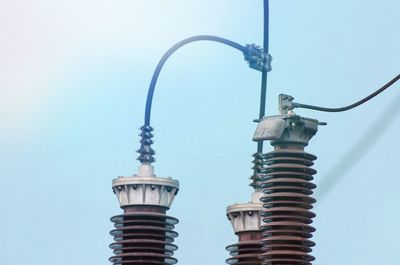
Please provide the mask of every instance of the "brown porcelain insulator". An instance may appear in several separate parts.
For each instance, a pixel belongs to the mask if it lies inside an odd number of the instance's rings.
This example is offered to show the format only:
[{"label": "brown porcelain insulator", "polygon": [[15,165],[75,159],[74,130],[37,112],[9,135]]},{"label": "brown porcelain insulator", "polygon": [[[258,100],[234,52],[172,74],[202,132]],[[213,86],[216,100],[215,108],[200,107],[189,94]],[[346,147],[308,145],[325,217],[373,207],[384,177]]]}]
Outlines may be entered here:
[{"label": "brown porcelain insulator", "polygon": [[261,227],[262,238],[261,242],[263,253],[260,257],[263,265],[310,265],[315,258],[309,254],[315,243],[310,240],[315,229],[310,225],[315,214],[310,211],[315,200],[311,196],[316,185],[311,182],[316,171],[311,168],[316,157],[303,151],[302,148],[295,148],[280,146],[275,146],[275,150],[269,153],[263,155],[265,164],[260,171],[262,175],[262,185],[264,196],[260,199],[264,203],[261,215],[263,218],[264,223]]},{"label": "brown porcelain insulator", "polygon": [[244,232],[238,234],[239,238],[239,242],[236,244],[228,246],[225,250],[229,251],[232,257],[226,260],[226,264],[243,265],[261,265],[261,261],[258,257],[262,254],[261,243],[260,245],[261,234],[258,232]]},{"label": "brown porcelain insulator", "polygon": [[115,242],[109,246],[113,250],[114,256],[109,259],[114,265],[166,265],[178,263],[176,259],[172,257],[175,250],[177,250],[177,246],[173,244],[174,239],[179,235],[173,231],[174,227],[179,221],[175,218],[167,216],[162,208],[147,206],[142,207],[134,207],[126,208],[124,214],[112,217],[111,220],[116,228],[109,233],[114,237]]}]

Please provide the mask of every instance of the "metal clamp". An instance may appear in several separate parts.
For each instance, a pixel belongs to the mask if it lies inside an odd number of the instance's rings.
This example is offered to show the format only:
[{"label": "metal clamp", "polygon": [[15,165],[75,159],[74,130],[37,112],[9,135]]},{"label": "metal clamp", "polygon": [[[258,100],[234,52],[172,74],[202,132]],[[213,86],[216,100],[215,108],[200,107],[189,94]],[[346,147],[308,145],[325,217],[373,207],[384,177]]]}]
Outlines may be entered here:
[{"label": "metal clamp", "polygon": [[284,94],[280,94],[278,98],[279,104],[279,108],[280,114],[284,115],[287,114],[295,108],[293,107],[295,107],[293,103],[294,97],[289,95]]},{"label": "metal clamp", "polygon": [[244,52],[244,59],[248,62],[249,66],[249,67],[262,72],[270,72],[272,69],[271,63],[272,59],[272,56],[264,51],[264,49],[254,44],[247,44],[246,47],[246,52]]}]

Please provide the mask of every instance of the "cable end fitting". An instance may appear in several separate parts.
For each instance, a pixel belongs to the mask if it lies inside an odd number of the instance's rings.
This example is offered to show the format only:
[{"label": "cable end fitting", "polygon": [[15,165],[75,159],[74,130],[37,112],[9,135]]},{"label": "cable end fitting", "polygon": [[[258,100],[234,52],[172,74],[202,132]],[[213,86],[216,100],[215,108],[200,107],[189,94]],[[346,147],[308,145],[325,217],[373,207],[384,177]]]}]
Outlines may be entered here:
[{"label": "cable end fitting", "polygon": [[249,66],[249,67],[262,72],[270,72],[272,69],[271,63],[272,59],[272,56],[264,51],[264,49],[254,44],[248,44],[247,43],[245,52],[243,52],[244,55],[244,59],[248,62]]},{"label": "cable end fitting", "polygon": [[280,94],[278,97],[279,105],[279,110],[280,114],[284,115],[287,114],[295,108],[295,103],[293,102],[294,98],[293,96],[288,95],[284,94]]},{"label": "cable end fitting", "polygon": [[136,159],[138,160],[143,164],[150,164],[154,162],[155,161],[154,154],[155,156],[155,151],[153,150],[151,146],[153,144],[152,137],[153,139],[153,135],[152,133],[153,129],[150,125],[145,125],[140,128],[141,132],[139,135],[141,138],[140,145],[140,149],[136,151],[139,153],[139,157]]}]

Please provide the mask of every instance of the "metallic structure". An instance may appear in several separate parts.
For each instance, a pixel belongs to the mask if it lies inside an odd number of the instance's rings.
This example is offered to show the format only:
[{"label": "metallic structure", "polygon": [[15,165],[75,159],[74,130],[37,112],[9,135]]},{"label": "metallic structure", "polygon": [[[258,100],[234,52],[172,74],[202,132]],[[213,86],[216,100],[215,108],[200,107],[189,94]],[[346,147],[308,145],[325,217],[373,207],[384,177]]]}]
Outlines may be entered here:
[{"label": "metallic structure", "polygon": [[109,259],[114,265],[128,265],[173,264],[178,263],[176,259],[172,257],[174,251],[177,250],[177,246],[173,244],[174,238],[179,235],[173,231],[174,227],[179,221],[175,218],[167,216],[166,212],[170,207],[179,189],[179,182],[170,178],[162,178],[154,175],[154,169],[152,165],[154,152],[151,148],[152,140],[151,127],[142,127],[142,137],[141,146],[146,152],[142,151],[138,159],[143,163],[139,167],[137,175],[129,177],[119,177],[113,180],[112,189],[117,196],[121,207],[124,211],[123,215],[118,215],[110,218],[116,228],[110,232],[116,242],[109,245],[115,255]]},{"label": "metallic structure", "polygon": [[317,172],[311,168],[316,157],[304,151],[310,139],[314,136],[318,129],[319,122],[313,119],[303,118],[292,113],[288,114],[268,117],[261,120],[256,130],[253,140],[258,141],[269,140],[274,150],[261,156],[262,162],[257,171],[262,181],[261,186],[264,192],[261,200],[264,204],[261,213],[263,223],[260,228],[262,237],[261,243],[263,252],[260,256],[261,264],[276,265],[310,265],[314,258],[310,254],[311,248],[316,244],[310,240],[315,229],[311,226],[312,220],[315,215],[311,210],[316,200],[311,195],[316,185],[312,183],[313,175]]},{"label": "metallic structure", "polygon": [[[316,170],[311,169],[317,157],[304,151],[310,140],[316,134],[319,125],[326,125],[317,120],[301,117],[292,112],[296,107],[327,112],[342,112],[358,107],[376,96],[400,80],[400,74],[372,94],[348,106],[337,108],[330,108],[297,103],[292,96],[283,94],[279,96],[280,115],[265,117],[268,72],[272,69],[271,64],[272,58],[269,52],[269,0],[263,0],[264,18],[263,47],[251,43],[245,46],[227,39],[212,35],[198,35],[181,40],[170,48],[162,57],[153,74],[148,91],[145,109],[144,124],[141,128],[141,139],[138,159],[141,163],[137,174],[130,177],[120,177],[113,180],[113,191],[117,196],[124,213],[110,219],[116,226],[111,232],[115,242],[110,245],[115,255],[109,259],[115,265],[155,265],[175,264],[177,260],[171,256],[178,247],[172,243],[178,234],[172,230],[179,220],[165,215],[179,189],[178,181],[168,178],[163,178],[155,176],[153,165],[155,152],[152,148],[153,129],[150,125],[153,96],[159,75],[166,61],[180,48],[190,43],[201,41],[211,41],[223,44],[242,52],[250,67],[261,72],[260,112],[257,120],[258,124],[253,140],[257,142],[257,151],[254,155],[254,172],[251,185],[254,189],[251,201],[247,203],[230,205],[227,209],[227,215],[238,238],[238,243],[228,246],[231,257],[227,259],[227,264],[238,265],[311,265],[314,257],[310,254],[315,243],[311,239],[315,229],[311,224],[315,214],[311,211],[316,200],[311,196],[316,185],[312,183]],[[270,141],[274,151],[263,153],[264,141]]]},{"label": "metallic structure", "polygon": [[[262,48],[253,44],[244,46],[220,37],[209,35],[199,35],[182,40],[170,48],[160,60],[155,70],[149,87],[145,110],[145,122],[141,129],[141,139],[138,159],[141,163],[137,175],[129,177],[120,177],[113,180],[113,189],[125,214],[111,218],[116,228],[110,232],[116,242],[110,245],[115,255],[109,259],[115,265],[155,265],[175,264],[177,260],[171,256],[178,247],[172,243],[178,234],[172,230],[179,220],[165,215],[179,189],[178,181],[168,178],[155,177],[152,164],[155,160],[152,145],[153,130],[150,123],[152,101],[157,80],[161,70],[168,58],[183,45],[198,41],[212,41],[221,43],[241,51],[250,67],[262,73],[259,123],[253,138],[257,143],[257,151],[254,155],[254,172],[251,185],[254,190],[250,202],[232,205],[227,208],[227,215],[238,238],[238,243],[226,247],[232,256],[225,261],[229,264],[236,265],[310,265],[314,258],[310,253],[314,243],[310,239],[315,230],[311,225],[314,214],[311,210],[315,201],[311,196],[315,187],[312,181],[316,171],[311,168],[316,157],[305,152],[304,149],[322,124],[316,120],[300,117],[292,111],[297,106],[290,95],[279,95],[280,116],[265,117],[265,104],[267,80],[267,74],[271,69],[272,58],[268,51],[268,19],[269,7],[268,0],[264,0],[264,42]],[[263,144],[267,139],[275,149],[268,153],[263,153]]]},{"label": "metallic structure", "polygon": [[250,265],[261,265],[261,261],[259,257],[262,253],[260,241],[262,238],[260,228],[263,222],[261,215],[263,205],[260,199],[262,198],[261,175],[259,174],[259,170],[263,163],[261,153],[255,153],[253,162],[254,164],[254,173],[251,177],[252,182],[250,185],[254,190],[251,201],[247,203],[239,204],[235,204],[227,207],[227,216],[232,225],[234,231],[237,236],[239,241],[237,244],[231,245],[226,248],[232,257],[226,260],[227,264]]},{"label": "metallic structure", "polygon": [[[315,170],[311,168],[316,157],[304,151],[310,140],[316,133],[319,125],[324,125],[317,120],[300,117],[291,111],[287,112],[281,103],[281,115],[262,118],[253,137],[253,141],[262,142],[268,140],[275,149],[270,153],[255,153],[254,158],[254,172],[251,185],[254,189],[250,203],[230,205],[227,209],[227,215],[238,238],[238,243],[228,246],[227,249],[232,257],[226,260],[228,264],[249,265],[281,265],[285,264],[302,265],[310,265],[314,258],[310,255],[311,249],[315,244],[310,239],[315,230],[311,225],[314,214],[311,210],[315,200],[311,196],[316,185],[312,183]],[[110,245],[115,255],[109,259],[115,265],[127,265],[174,264],[178,261],[171,256],[178,247],[172,243],[178,234],[173,231],[174,225],[178,223],[177,219],[166,215],[179,189],[178,181],[168,178],[155,177],[153,165],[155,153],[151,147],[152,141],[152,128],[144,125],[141,129],[141,143],[139,160],[141,164],[136,175],[128,177],[119,177],[113,180],[113,191],[117,196],[124,213],[111,218],[116,228],[110,232],[116,241]]]},{"label": "metallic structure", "polygon": [[236,204],[232,205],[227,208],[227,216],[231,223],[235,233],[238,237],[239,241],[237,244],[231,245],[226,248],[230,253],[231,258],[227,259],[227,264],[250,265],[256,265],[261,264],[258,256],[262,253],[260,244],[261,236],[260,230],[261,222],[262,203],[260,201],[262,194],[259,192],[254,192],[252,197],[253,197],[251,202],[243,204]]},{"label": "metallic structure", "polygon": [[281,115],[268,117],[261,119],[254,135],[253,140],[257,142],[269,141],[274,148],[273,152],[254,154],[254,172],[251,185],[254,189],[251,202],[244,204],[235,204],[227,207],[227,215],[232,224],[235,233],[239,239],[239,243],[226,247],[233,257],[227,259],[227,264],[250,265],[310,265],[314,258],[310,255],[311,249],[315,244],[310,238],[315,230],[311,225],[312,219],[315,215],[311,210],[315,199],[311,197],[313,190],[316,186],[312,182],[315,170],[311,168],[316,157],[304,151],[310,140],[316,133],[319,125],[326,125],[316,120],[300,117],[285,107],[284,100],[293,100],[285,95],[279,95]]}]

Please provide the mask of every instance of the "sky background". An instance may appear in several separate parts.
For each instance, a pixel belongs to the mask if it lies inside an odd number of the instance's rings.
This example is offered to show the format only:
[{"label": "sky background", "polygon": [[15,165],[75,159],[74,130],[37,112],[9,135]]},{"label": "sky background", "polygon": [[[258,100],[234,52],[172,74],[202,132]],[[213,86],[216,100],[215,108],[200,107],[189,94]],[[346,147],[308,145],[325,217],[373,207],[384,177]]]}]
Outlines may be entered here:
[{"label": "sky background", "polygon": [[[109,218],[122,212],[111,189],[111,180],[119,175],[130,176],[137,170],[138,129],[143,123],[143,111],[148,86],[153,70],[163,53],[176,42],[191,35],[214,34],[245,44],[262,42],[262,1],[214,0],[195,1],[173,0],[113,0],[0,0],[0,164],[1,174],[0,195],[0,264],[54,265],[109,264],[112,225]],[[177,257],[180,264],[223,264],[228,255],[224,248],[237,240],[225,215],[226,206],[250,200],[249,178],[252,158],[256,145],[251,140],[256,125],[251,121],[258,116],[260,73],[248,68],[240,53],[219,44],[205,42],[192,44],[178,51],[167,63],[161,74],[155,94],[152,121],[155,128],[156,172],[157,176],[170,176],[180,181],[181,189],[169,213],[180,219]],[[400,193],[399,157],[400,153],[398,107],[400,86],[398,84],[374,100],[350,112],[335,114],[298,110],[298,114],[327,122],[328,126],[322,127],[306,150],[318,156],[316,182],[319,187],[317,193],[315,246],[316,265],[357,264],[369,265],[376,264],[397,265],[400,233],[398,226]],[[270,51],[274,59],[268,86],[267,114],[277,114],[277,94],[282,93],[292,94],[298,102],[333,107],[347,105],[369,94],[400,72],[400,2],[396,0],[345,0],[329,1],[310,0],[306,1],[271,1]]]}]

